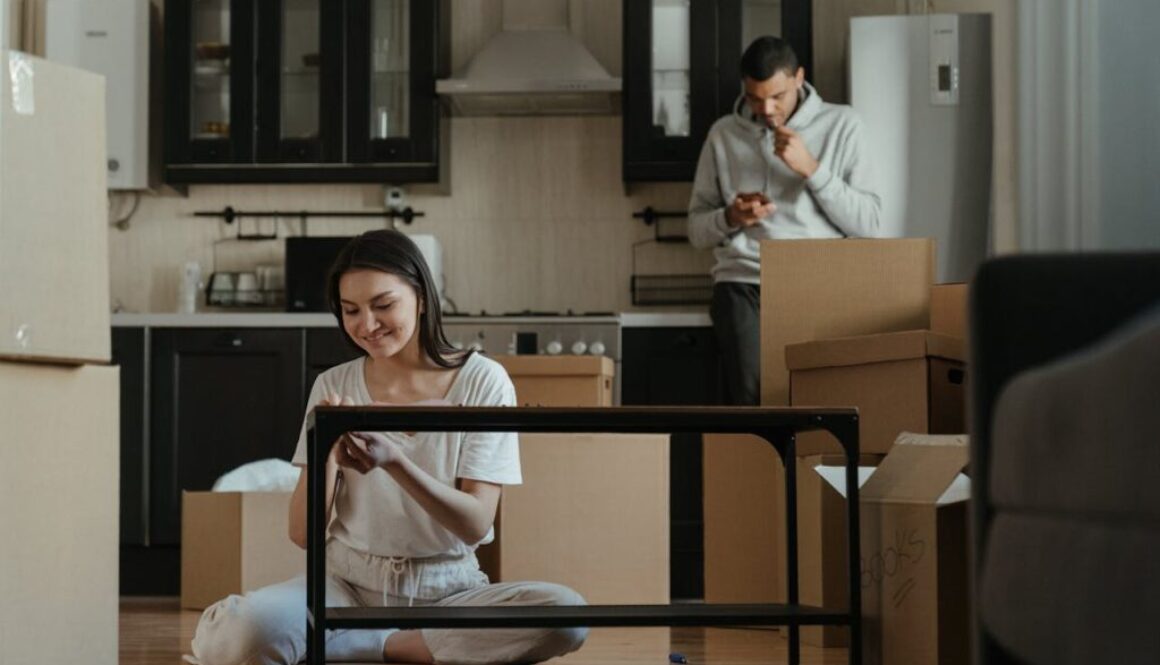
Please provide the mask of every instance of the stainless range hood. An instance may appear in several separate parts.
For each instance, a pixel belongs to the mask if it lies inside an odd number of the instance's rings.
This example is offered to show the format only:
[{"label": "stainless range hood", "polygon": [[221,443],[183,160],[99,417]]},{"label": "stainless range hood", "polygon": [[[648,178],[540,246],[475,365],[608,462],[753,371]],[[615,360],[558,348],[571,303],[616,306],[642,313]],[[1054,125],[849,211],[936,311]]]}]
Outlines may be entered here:
[{"label": "stainless range hood", "polygon": [[516,29],[504,27],[472,59],[456,77],[436,81],[436,92],[448,101],[455,114],[472,116],[610,114],[619,111],[621,79],[610,75],[568,28],[560,26]]}]

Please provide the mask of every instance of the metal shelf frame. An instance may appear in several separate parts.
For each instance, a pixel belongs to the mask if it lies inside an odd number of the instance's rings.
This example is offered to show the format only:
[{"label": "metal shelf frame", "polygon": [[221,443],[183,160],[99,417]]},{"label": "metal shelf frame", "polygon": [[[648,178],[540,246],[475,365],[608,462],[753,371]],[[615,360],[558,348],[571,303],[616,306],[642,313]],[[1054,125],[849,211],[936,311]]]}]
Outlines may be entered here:
[{"label": "metal shelf frame", "polygon": [[[861,580],[857,469],[859,450],[858,410],[854,408],[770,407],[610,407],[588,408],[494,407],[327,407],[316,407],[307,418],[308,433],[307,662],[313,665],[325,663],[325,629],[361,628],[544,627],[786,625],[789,630],[788,664],[800,664],[800,625],[846,625],[850,629],[849,665],[861,665]],[[348,431],[424,431],[582,433],[716,433],[751,434],[764,439],[774,447],[785,466],[787,599],[786,604],[598,605],[541,607],[435,607],[329,608],[325,606],[325,460],[330,448],[318,442],[332,442]],[[848,589],[847,610],[800,606],[798,585],[795,438],[798,432],[826,430],[841,443],[846,456]]]}]

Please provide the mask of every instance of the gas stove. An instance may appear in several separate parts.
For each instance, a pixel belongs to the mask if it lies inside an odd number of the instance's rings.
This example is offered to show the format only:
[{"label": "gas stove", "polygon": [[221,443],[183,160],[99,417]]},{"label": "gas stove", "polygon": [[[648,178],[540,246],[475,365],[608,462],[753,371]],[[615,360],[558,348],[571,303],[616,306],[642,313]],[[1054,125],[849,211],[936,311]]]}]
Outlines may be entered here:
[{"label": "gas stove", "polygon": [[619,316],[612,312],[589,312],[575,313],[571,309],[563,312],[524,310],[494,314],[483,311],[476,313],[444,313],[444,327],[450,342],[460,348],[473,348],[491,354],[603,355],[620,362],[620,327]]}]

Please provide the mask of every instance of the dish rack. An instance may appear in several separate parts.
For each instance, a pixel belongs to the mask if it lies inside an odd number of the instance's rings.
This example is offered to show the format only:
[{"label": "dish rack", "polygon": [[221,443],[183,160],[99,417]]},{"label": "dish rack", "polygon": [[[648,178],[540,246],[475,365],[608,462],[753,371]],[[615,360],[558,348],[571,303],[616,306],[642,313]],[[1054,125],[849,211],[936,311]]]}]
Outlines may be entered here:
[{"label": "dish rack", "polygon": [[632,301],[634,305],[674,305],[707,304],[711,302],[713,287],[712,276],[705,274],[684,274],[640,275],[634,274],[631,278]]}]

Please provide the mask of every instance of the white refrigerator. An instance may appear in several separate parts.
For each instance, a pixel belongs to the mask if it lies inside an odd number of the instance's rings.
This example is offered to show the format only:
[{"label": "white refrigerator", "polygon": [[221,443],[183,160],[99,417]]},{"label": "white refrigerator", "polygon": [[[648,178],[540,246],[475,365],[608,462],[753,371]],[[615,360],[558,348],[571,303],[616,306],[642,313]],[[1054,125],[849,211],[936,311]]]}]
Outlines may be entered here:
[{"label": "white refrigerator", "polygon": [[929,15],[852,17],[849,54],[850,101],[865,123],[866,148],[873,165],[877,189],[882,199],[882,234],[887,237],[933,237],[937,246],[937,282],[969,281],[988,250],[991,213],[992,136],[991,31],[989,14],[933,14]]}]

